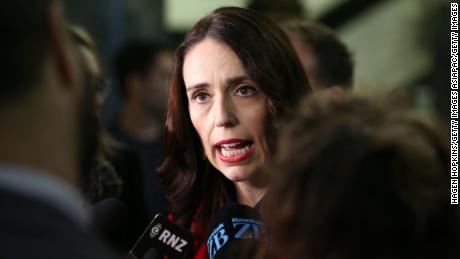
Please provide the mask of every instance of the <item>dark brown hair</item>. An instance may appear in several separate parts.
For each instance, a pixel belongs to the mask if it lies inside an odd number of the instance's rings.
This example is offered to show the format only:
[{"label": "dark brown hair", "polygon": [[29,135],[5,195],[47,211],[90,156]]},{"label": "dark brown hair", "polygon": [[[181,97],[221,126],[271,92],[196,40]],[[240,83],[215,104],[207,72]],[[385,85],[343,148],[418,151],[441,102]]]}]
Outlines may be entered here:
[{"label": "dark brown hair", "polygon": [[158,55],[165,51],[174,50],[163,43],[145,40],[133,40],[124,44],[121,49],[117,53],[114,62],[115,76],[118,81],[120,94],[123,99],[128,99],[128,89],[127,80],[129,76],[134,74],[142,76],[148,75],[150,67],[155,63]]},{"label": "dark brown hair", "polygon": [[459,209],[450,205],[450,181],[447,139],[433,126],[404,112],[376,104],[372,101],[356,97],[334,98],[324,95],[312,97],[301,105],[295,117],[280,130],[279,149],[274,161],[266,171],[270,174],[272,183],[271,188],[265,199],[264,212],[271,236],[271,250],[262,258],[342,258],[451,258],[460,238]]},{"label": "dark brown hair", "polygon": [[[189,117],[188,104],[182,72],[184,58],[190,48],[208,36],[228,46],[236,53],[248,75],[253,79],[262,92],[269,100],[268,109],[271,115],[271,123],[297,103],[297,98],[310,91],[307,80],[300,63],[287,37],[277,25],[262,15],[254,11],[235,7],[224,7],[216,10],[211,14],[203,18],[194,26],[176,52],[176,65],[169,97],[166,127],[166,149],[165,160],[157,173],[167,189],[167,199],[170,209],[176,217],[178,223],[189,226],[195,215],[201,223],[206,223],[217,209],[234,195],[233,184],[228,180],[207,161],[202,158],[202,145]],[[273,133],[273,125],[267,130]]]}]

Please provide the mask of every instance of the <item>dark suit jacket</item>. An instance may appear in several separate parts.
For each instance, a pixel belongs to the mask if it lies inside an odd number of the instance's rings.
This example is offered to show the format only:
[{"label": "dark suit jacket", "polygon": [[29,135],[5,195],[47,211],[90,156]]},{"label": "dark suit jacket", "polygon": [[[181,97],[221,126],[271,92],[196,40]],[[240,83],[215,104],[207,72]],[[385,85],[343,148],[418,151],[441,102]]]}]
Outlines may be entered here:
[{"label": "dark suit jacket", "polygon": [[0,189],[0,258],[11,259],[41,258],[46,259],[78,259],[89,258],[91,259],[118,258],[106,250],[102,244],[84,227],[75,220],[58,208],[45,202],[18,194],[13,192]]}]

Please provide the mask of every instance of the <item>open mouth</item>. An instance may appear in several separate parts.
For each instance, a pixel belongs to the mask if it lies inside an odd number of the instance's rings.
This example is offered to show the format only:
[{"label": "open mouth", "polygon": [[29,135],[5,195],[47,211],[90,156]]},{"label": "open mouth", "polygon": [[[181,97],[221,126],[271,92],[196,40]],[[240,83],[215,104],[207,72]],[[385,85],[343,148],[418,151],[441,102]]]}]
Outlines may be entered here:
[{"label": "open mouth", "polygon": [[254,144],[252,141],[240,140],[235,141],[226,141],[226,143],[218,144],[216,146],[217,152],[219,159],[225,162],[230,163],[236,163],[244,160],[251,156],[254,150]]}]

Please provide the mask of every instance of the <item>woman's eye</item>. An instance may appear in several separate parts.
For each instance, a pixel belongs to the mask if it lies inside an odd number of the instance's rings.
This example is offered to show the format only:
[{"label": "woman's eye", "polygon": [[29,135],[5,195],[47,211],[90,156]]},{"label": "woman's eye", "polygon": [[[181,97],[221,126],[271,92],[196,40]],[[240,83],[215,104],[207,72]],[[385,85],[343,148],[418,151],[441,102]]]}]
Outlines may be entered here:
[{"label": "woman's eye", "polygon": [[245,96],[250,96],[256,93],[256,89],[254,87],[248,86],[243,86],[239,88],[238,88],[236,93],[237,95],[247,97]]},{"label": "woman's eye", "polygon": [[197,101],[198,102],[206,102],[208,100],[209,96],[208,94],[204,93],[199,93],[195,94],[192,98],[192,99]]}]

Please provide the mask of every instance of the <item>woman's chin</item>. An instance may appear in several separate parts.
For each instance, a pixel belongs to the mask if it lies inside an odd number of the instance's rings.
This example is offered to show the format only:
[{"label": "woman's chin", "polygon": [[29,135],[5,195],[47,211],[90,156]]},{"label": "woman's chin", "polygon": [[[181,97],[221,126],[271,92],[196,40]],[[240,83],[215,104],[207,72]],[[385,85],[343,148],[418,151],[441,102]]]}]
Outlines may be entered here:
[{"label": "woman's chin", "polygon": [[222,174],[223,173],[226,178],[233,182],[242,182],[250,180],[254,175],[255,174],[255,170],[247,170],[247,168],[230,168],[232,169],[226,168],[228,169],[220,170]]}]

